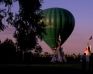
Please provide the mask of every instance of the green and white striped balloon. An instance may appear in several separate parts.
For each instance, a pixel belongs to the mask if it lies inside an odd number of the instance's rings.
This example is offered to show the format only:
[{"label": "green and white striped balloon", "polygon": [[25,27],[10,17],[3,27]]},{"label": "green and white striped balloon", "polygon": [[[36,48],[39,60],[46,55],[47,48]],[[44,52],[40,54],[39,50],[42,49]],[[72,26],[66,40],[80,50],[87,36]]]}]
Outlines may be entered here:
[{"label": "green and white striped balloon", "polygon": [[43,40],[52,48],[53,48],[57,47],[58,39],[60,34],[61,40],[61,45],[65,42],[72,32],[74,28],[75,23],[74,16],[73,17],[72,13],[65,9],[61,8],[49,8],[47,9],[46,9],[42,11],[43,18],[42,22],[43,21],[46,26],[45,28],[46,32],[46,34],[44,34]]}]

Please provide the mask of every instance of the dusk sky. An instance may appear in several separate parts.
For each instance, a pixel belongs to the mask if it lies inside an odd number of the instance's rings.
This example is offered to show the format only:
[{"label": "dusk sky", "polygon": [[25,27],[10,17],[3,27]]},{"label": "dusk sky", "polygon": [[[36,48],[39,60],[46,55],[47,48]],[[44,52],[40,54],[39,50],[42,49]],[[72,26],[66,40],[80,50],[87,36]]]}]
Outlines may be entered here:
[{"label": "dusk sky", "polygon": [[[63,45],[65,54],[66,53],[82,53],[84,48],[86,48],[86,46],[90,36],[92,35],[93,37],[93,0],[44,0],[42,4],[42,9],[45,9],[55,7],[63,8],[68,10],[74,15],[75,19],[75,27],[72,33],[65,43]],[[12,36],[13,30],[12,32],[13,28],[11,31],[11,28],[7,28],[7,30],[4,30],[6,31],[0,33],[0,39],[4,40],[4,39],[8,37],[8,38],[12,39],[10,38],[14,38]],[[93,38],[90,42],[91,46],[93,47]],[[16,4],[15,9],[12,10],[16,11],[14,10],[18,9],[18,7]],[[93,53],[93,48],[92,50]]]},{"label": "dusk sky", "polygon": [[[75,27],[73,32],[66,42],[63,44],[64,49],[65,53],[82,53],[84,48],[86,48],[87,43],[89,38],[92,34],[93,37],[93,0],[44,0],[44,2],[42,6],[43,9],[54,7],[57,7],[64,8],[68,10],[74,15],[75,19]],[[90,43],[93,48],[93,38],[90,42]],[[93,52],[93,49],[92,50]]]}]

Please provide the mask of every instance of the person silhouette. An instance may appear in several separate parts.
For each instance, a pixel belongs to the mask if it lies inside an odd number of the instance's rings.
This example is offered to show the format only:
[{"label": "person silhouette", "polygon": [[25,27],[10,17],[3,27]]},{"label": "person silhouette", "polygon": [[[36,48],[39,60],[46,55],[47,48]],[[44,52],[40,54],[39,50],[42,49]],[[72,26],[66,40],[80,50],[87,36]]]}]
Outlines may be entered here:
[{"label": "person silhouette", "polygon": [[84,53],[82,57],[82,69],[84,73],[86,70],[86,53]]},{"label": "person silhouette", "polygon": [[93,53],[91,53],[90,57],[89,68],[90,72],[93,72]]}]

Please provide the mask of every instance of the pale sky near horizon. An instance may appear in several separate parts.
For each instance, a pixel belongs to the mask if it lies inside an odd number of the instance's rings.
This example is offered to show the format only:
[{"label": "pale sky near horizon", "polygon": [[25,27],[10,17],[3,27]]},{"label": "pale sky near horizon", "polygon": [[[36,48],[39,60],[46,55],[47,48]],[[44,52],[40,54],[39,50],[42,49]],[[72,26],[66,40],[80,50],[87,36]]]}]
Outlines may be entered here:
[{"label": "pale sky near horizon", "polygon": [[[42,4],[42,9],[45,9],[54,7],[58,7],[63,8],[68,10],[74,15],[75,19],[75,27],[71,35],[63,45],[64,49],[64,52],[67,53],[82,53],[83,49],[86,48],[87,43],[89,38],[92,34],[93,37],[93,0],[44,0]],[[3,39],[7,37],[11,39],[12,37],[11,35],[13,34],[10,32],[13,32],[9,30],[11,30],[10,28],[6,30],[8,30],[8,32],[6,31],[0,33],[0,39]],[[93,48],[93,38],[90,42],[90,43]],[[12,10],[16,11],[17,7],[17,6],[16,4],[15,9]],[[93,52],[93,49],[92,50]]]}]

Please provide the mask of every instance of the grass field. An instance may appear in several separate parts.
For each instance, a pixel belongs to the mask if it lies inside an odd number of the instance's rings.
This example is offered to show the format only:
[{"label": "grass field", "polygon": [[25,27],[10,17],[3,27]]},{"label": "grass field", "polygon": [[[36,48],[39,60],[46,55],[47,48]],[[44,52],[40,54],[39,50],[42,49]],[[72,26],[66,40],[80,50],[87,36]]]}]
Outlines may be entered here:
[{"label": "grass field", "polygon": [[17,69],[21,69],[19,68],[24,69],[26,69],[30,70],[31,69],[36,70],[40,70],[44,69],[42,70],[51,69],[49,70],[56,69],[69,69],[67,70],[72,69],[81,70],[81,64],[32,64],[28,65],[24,64],[2,64],[1,63],[0,68],[4,68],[8,69],[6,68],[10,69],[14,69],[12,68]]},{"label": "grass field", "polygon": [[[13,70],[11,71],[20,71],[24,72],[22,71],[36,72],[47,72],[45,73],[54,72],[60,72],[65,74],[66,72],[67,74],[70,73],[79,74],[83,72],[83,70],[82,69],[82,65],[80,64],[32,64],[28,65],[24,64],[10,64],[4,65],[6,64],[2,64],[1,63],[0,68],[5,69],[7,69],[9,71]],[[84,71],[84,72],[88,72],[89,71]]]}]

